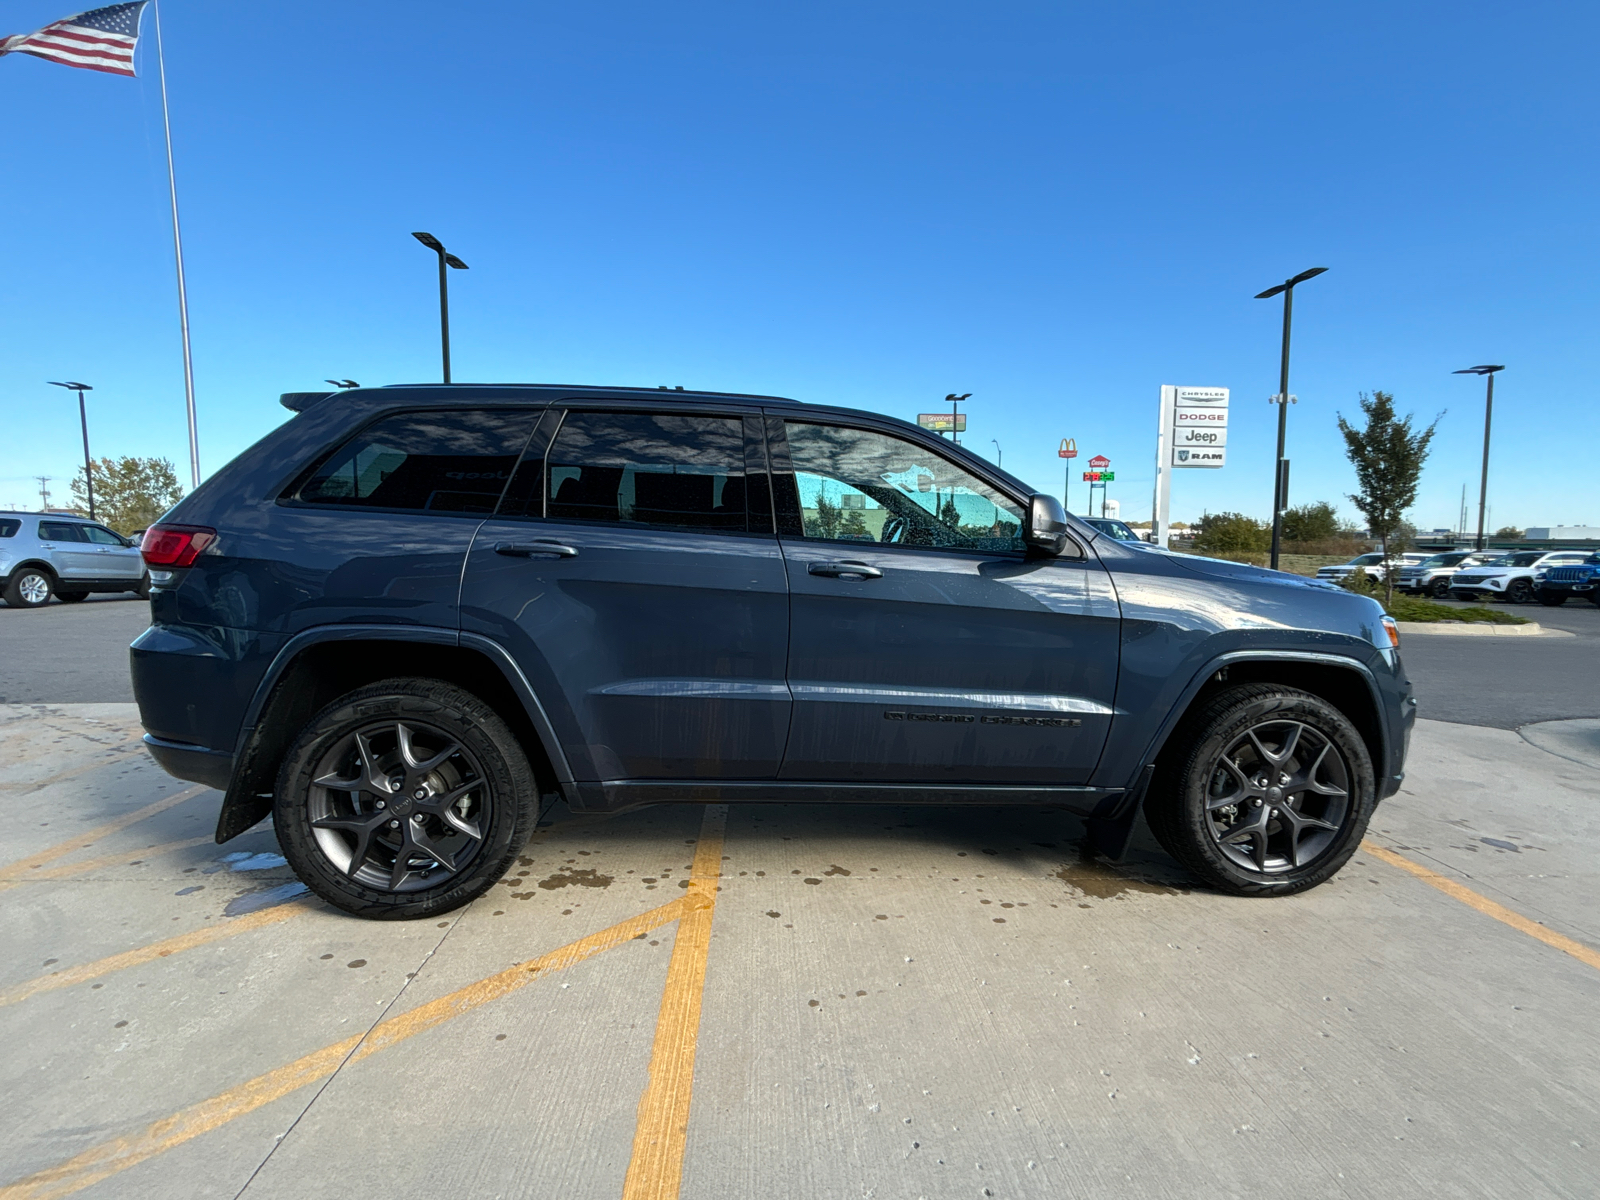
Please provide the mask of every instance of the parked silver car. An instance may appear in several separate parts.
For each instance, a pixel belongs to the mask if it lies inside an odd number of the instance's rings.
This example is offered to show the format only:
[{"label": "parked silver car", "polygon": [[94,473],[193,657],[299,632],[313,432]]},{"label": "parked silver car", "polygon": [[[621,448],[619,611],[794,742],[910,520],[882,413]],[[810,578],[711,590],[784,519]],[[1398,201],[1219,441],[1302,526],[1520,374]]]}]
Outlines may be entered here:
[{"label": "parked silver car", "polygon": [[11,607],[40,607],[53,595],[63,602],[83,601],[91,592],[132,592],[141,597],[148,596],[150,579],[140,552],[129,540],[102,525],[69,514],[0,514],[0,594]]}]

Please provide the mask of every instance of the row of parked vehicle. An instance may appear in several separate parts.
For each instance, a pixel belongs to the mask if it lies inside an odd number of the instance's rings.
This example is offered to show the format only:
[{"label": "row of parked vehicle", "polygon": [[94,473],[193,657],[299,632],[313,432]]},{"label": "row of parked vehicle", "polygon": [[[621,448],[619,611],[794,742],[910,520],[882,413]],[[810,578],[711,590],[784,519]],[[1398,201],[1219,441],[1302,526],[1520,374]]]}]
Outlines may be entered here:
[{"label": "row of parked vehicle", "polygon": [[1455,551],[1434,554],[1408,553],[1386,557],[1380,553],[1361,554],[1347,563],[1319,568],[1316,578],[1340,584],[1357,571],[1379,580],[1392,571],[1397,590],[1408,594],[1465,600],[1499,599],[1510,603],[1538,602],[1547,606],[1559,606],[1575,595],[1600,605],[1600,553],[1581,550]]}]

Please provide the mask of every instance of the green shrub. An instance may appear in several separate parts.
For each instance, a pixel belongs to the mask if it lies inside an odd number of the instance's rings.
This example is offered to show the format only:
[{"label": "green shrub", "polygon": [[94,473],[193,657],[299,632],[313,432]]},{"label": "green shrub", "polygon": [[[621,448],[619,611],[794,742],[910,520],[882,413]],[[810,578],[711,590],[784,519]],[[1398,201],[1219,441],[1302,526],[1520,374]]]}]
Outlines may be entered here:
[{"label": "green shrub", "polygon": [[1238,513],[1206,514],[1201,520],[1193,544],[1195,550],[1204,553],[1243,553],[1262,552],[1270,549],[1271,535],[1270,525]]}]

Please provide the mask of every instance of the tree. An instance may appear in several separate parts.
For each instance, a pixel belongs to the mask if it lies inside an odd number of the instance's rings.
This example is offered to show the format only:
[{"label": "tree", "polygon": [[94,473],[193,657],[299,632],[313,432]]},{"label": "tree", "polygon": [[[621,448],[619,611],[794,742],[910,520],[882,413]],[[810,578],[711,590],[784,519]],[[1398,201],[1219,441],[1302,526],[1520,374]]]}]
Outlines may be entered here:
[{"label": "tree", "polygon": [[[183,496],[172,461],[162,458],[106,457],[92,462],[96,517],[123,535],[150,526]],[[87,511],[87,494],[84,472],[81,468],[71,483],[71,492],[77,505]]]},{"label": "tree", "polygon": [[1289,508],[1285,511],[1282,524],[1282,539],[1287,542],[1312,542],[1332,540],[1340,536],[1340,526],[1334,506],[1326,501]]},{"label": "tree", "polygon": [[824,494],[819,493],[816,506],[817,514],[814,520],[814,527],[806,529],[806,535],[831,540],[837,538],[840,530],[841,507],[829,501]]},{"label": "tree", "polygon": [[1510,526],[1505,526],[1495,531],[1492,536],[1498,539],[1511,540],[1519,540],[1525,537],[1525,531],[1519,528]]},{"label": "tree", "polygon": [[[1346,443],[1347,455],[1355,468],[1359,492],[1348,497],[1367,519],[1371,533],[1377,538],[1387,563],[1391,539],[1401,532],[1404,511],[1414,503],[1420,477],[1440,416],[1422,432],[1412,430],[1412,414],[1397,419],[1392,394],[1376,390],[1369,396],[1362,392],[1359,403],[1366,420],[1364,429],[1356,429],[1340,414],[1337,421]],[[1392,572],[1385,568],[1386,599],[1392,600]]]},{"label": "tree", "polygon": [[1193,545],[1196,550],[1218,553],[1245,553],[1266,551],[1270,548],[1271,528],[1267,523],[1236,513],[1205,514],[1200,521]]}]

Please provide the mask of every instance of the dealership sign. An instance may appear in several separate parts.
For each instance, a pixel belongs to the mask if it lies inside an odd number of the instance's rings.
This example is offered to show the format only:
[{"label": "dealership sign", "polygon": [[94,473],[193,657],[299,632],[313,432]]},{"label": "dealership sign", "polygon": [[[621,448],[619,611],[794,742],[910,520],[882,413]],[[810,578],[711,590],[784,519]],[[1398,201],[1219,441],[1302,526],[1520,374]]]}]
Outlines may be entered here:
[{"label": "dealership sign", "polygon": [[1170,420],[1163,430],[1164,440],[1172,448],[1167,460],[1173,468],[1217,468],[1224,465],[1230,393],[1228,388],[1203,388],[1177,387],[1172,389]]},{"label": "dealership sign", "polygon": [[1191,467],[1218,468],[1224,466],[1226,452],[1224,448],[1210,449],[1193,449],[1174,446],[1172,461],[1173,467]]},{"label": "dealership sign", "polygon": [[1178,427],[1173,430],[1173,446],[1183,448],[1207,448],[1225,446],[1227,439],[1227,429],[1224,425],[1220,427]]}]

